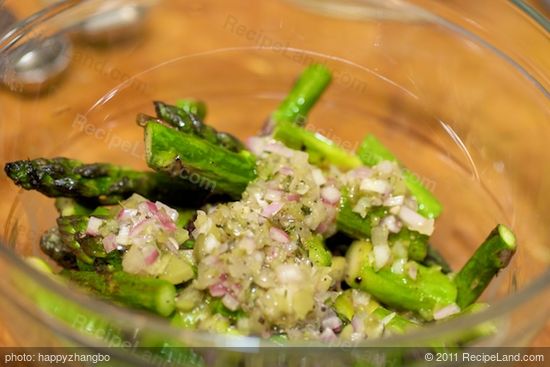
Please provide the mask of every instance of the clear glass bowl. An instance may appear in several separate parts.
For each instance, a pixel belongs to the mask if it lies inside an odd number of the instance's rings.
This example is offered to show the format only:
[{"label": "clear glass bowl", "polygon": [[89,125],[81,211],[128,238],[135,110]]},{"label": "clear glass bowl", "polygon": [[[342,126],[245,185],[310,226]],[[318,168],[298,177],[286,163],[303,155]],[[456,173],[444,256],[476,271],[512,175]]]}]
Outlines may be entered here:
[{"label": "clear glass bowl", "polygon": [[[519,250],[510,266],[496,279],[482,297],[492,306],[484,312],[424,328],[406,335],[363,342],[363,346],[426,346],[436,341],[453,340],[474,327],[493,321],[499,332],[475,343],[492,346],[524,346],[543,327],[549,311],[550,281],[550,227],[546,224],[550,213],[550,172],[546,169],[550,154],[545,145],[550,137],[549,56],[537,51],[540,45],[547,47],[548,32],[513,4],[504,1],[487,13],[482,4],[462,6],[452,0],[444,5],[436,1],[385,2],[382,8],[376,0],[261,2],[196,0],[187,2],[162,2],[151,7],[143,30],[126,39],[104,38],[100,45],[75,38],[70,65],[62,80],[45,90],[20,95],[5,88],[0,94],[2,116],[0,162],[43,156],[70,156],[86,161],[107,161],[143,168],[142,130],[134,123],[136,113],[152,111],[152,100],[172,101],[181,97],[201,98],[209,104],[209,123],[242,137],[254,134],[285,94],[298,72],[313,61],[326,63],[334,72],[334,83],[311,114],[311,127],[352,150],[367,132],[375,133],[442,200],[445,210],[438,222],[433,243],[458,269],[497,222],[511,226],[519,238]],[[70,346],[93,347],[128,345],[139,346],[158,339],[198,347],[256,347],[271,344],[261,339],[200,333],[172,328],[166,321],[98,301],[46,278],[24,262],[20,256],[42,256],[37,243],[42,232],[56,223],[52,200],[33,192],[20,191],[2,175],[0,189],[3,199],[1,210],[0,261],[4,273],[0,285],[3,324],[15,344],[30,346]],[[96,13],[100,5],[129,2],[63,1],[22,22],[0,42],[4,56],[29,39],[75,31],[75,24]],[[45,293],[56,306],[47,313],[40,299]],[[117,348],[117,358],[131,359],[136,356]],[[93,328],[93,323],[122,329],[116,336],[105,327]],[[516,22],[513,30],[503,25],[512,18]],[[532,47],[520,41],[528,34]],[[77,312],[79,318],[69,318],[65,315]]]}]

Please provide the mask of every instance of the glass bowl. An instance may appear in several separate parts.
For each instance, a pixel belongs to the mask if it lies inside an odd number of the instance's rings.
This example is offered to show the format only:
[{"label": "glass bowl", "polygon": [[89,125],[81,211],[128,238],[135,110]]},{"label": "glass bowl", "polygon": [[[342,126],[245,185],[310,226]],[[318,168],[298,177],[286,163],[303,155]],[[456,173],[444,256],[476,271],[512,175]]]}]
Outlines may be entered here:
[{"label": "glass bowl", "polygon": [[[30,39],[39,39],[59,33],[68,35],[74,43],[68,70],[57,84],[22,95],[8,84],[0,94],[2,129],[1,163],[24,158],[67,156],[90,162],[107,161],[144,169],[142,132],[135,122],[137,112],[152,112],[152,100],[172,101],[186,96],[205,100],[209,107],[208,123],[243,138],[257,132],[265,119],[284,96],[296,75],[310,62],[322,62],[334,70],[334,82],[311,114],[309,127],[353,151],[365,134],[373,132],[442,200],[445,209],[437,224],[433,244],[447,257],[455,269],[460,267],[497,222],[511,226],[518,238],[519,249],[510,266],[499,274],[482,298],[492,306],[482,312],[436,324],[403,335],[360,343],[361,347],[429,346],[436,342],[451,341],[490,321],[499,332],[474,343],[480,346],[525,346],[544,325],[550,306],[550,229],[546,220],[550,215],[550,172],[546,168],[550,153],[545,147],[550,136],[550,118],[548,57],[536,52],[539,44],[547,47],[547,32],[512,3],[502,2],[492,19],[485,14],[482,4],[461,9],[454,1],[444,5],[433,1],[386,2],[382,8],[377,1],[326,1],[258,2],[193,0],[185,3],[167,2],[152,5],[141,31],[124,40],[106,37],[100,42],[87,42],[74,35],[78,23],[104,9],[103,1],[62,1],[18,23],[0,42],[1,51],[5,56]],[[125,348],[108,349],[114,358],[146,364],[133,347],[179,345],[209,349],[207,361],[232,364],[234,351],[255,354],[274,344],[258,338],[208,334],[173,328],[164,320],[99,301],[49,279],[23,261],[22,256],[43,256],[37,246],[40,235],[56,222],[53,201],[34,192],[20,191],[2,174],[0,192],[4,198],[1,211],[0,260],[4,273],[0,285],[3,324],[13,344],[29,346],[100,348],[116,346]],[[513,31],[531,37],[533,48],[528,48],[513,35],[504,43],[502,18],[515,20],[522,26]],[[320,344],[303,342],[292,346],[316,347]],[[347,345],[330,345],[347,354]],[[123,5],[131,2],[108,2]]]}]

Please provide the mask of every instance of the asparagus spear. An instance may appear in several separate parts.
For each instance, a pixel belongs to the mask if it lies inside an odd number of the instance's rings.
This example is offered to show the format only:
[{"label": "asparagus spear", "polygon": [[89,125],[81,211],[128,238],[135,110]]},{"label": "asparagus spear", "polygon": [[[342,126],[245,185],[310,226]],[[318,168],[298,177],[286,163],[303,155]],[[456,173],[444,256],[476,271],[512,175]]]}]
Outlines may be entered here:
[{"label": "asparagus spear", "polygon": [[86,255],[92,258],[103,258],[107,255],[103,246],[101,236],[90,236],[85,233],[91,216],[77,215],[61,217],[57,219],[58,228],[60,233],[61,240],[65,242],[70,248],[77,248],[70,245],[72,242],[76,242]]},{"label": "asparagus spear", "polygon": [[359,213],[354,212],[349,195],[348,191],[345,187],[341,189],[341,198],[339,210],[337,218],[337,225],[339,230],[351,237],[359,239],[370,237],[372,228],[373,227],[378,224],[383,217],[388,214],[387,209],[383,207],[377,207],[370,210],[364,219]]},{"label": "asparagus spear", "polygon": [[195,115],[200,120],[204,121],[207,113],[207,109],[206,104],[202,101],[197,100],[193,99],[181,99],[176,102],[176,107],[188,113]]},{"label": "asparagus spear", "polygon": [[346,275],[346,281],[351,287],[360,289],[369,293],[385,304],[400,309],[414,311],[427,320],[432,320],[434,309],[452,304],[456,301],[457,291],[456,287],[450,279],[442,273],[438,267],[429,268],[416,263],[417,271],[416,279],[411,279],[408,274],[395,274],[390,269],[384,268],[376,271],[370,265],[369,254],[372,250],[370,244],[364,241],[357,241],[351,246],[346,255],[348,266],[348,271]]},{"label": "asparagus spear", "polygon": [[305,247],[308,251],[308,257],[312,262],[314,264],[318,266],[331,266],[332,262],[332,255],[330,251],[326,248],[325,244],[321,235],[313,235],[308,239],[304,243]]},{"label": "asparagus spear", "polygon": [[60,216],[81,215],[88,215],[94,210],[94,205],[88,203],[80,202],[72,198],[59,197],[55,199],[55,206]]},{"label": "asparagus spear", "polygon": [[[58,227],[48,232],[43,236],[41,244],[42,250],[62,267],[70,269],[75,268],[75,263],[80,270],[91,271],[110,271],[121,270],[122,253],[119,250],[106,253],[103,245],[101,236],[90,236],[86,234],[87,226],[91,216],[81,216],[76,215],[72,216],[59,217],[57,220]],[[98,212],[97,208],[93,213]]]},{"label": "asparagus spear", "polygon": [[151,311],[163,316],[168,316],[173,313],[175,306],[176,289],[172,284],[164,280],[149,277],[130,274],[124,272],[102,273],[87,271],[63,270],[60,274],[70,280],[95,293],[99,296],[120,302],[126,305]]},{"label": "asparagus spear", "polygon": [[[346,290],[337,297],[333,306],[335,312],[343,319],[348,322],[352,320],[355,314],[357,309],[353,303],[353,300],[351,290]],[[397,334],[402,334],[408,329],[417,326],[417,324],[401,315],[395,314],[392,318],[385,326],[387,329]],[[370,310],[370,314],[379,321],[384,319],[393,313],[393,312],[381,306],[376,302],[370,301],[374,304],[366,307]]]},{"label": "asparagus spear", "polygon": [[64,268],[76,268],[77,260],[73,249],[68,246],[61,240],[61,236],[57,227],[55,227],[45,232],[42,236],[40,242],[40,247],[42,251],[59,265]]},{"label": "asparagus spear", "polygon": [[[409,170],[405,169],[403,174],[406,186],[416,198],[419,206],[419,213],[430,218],[435,218],[440,215],[442,209],[442,205],[437,199],[422,183],[415,174]],[[362,142],[358,150],[358,154],[363,164],[369,166],[373,166],[384,160],[397,161],[397,158],[373,135],[369,134]]]},{"label": "asparagus spear", "polygon": [[301,126],[305,125],[305,118],[313,106],[330,83],[331,79],[331,73],[326,67],[320,64],[312,64],[304,70],[292,88],[290,92],[273,114],[272,117],[276,124],[285,121],[295,123]]},{"label": "asparagus spear", "polygon": [[[181,343],[156,334],[140,333],[130,336],[123,334],[121,328],[114,325],[101,316],[93,313],[87,309],[83,309],[55,293],[36,286],[35,283],[23,278],[17,280],[21,290],[29,296],[42,311],[64,322],[70,327],[80,332],[109,343],[109,346],[120,346],[130,342],[128,338],[134,338],[133,344],[139,345],[143,354],[139,352],[138,356],[143,356],[146,362],[150,362],[152,358],[174,364],[180,363],[186,366],[204,366],[203,360],[198,355]],[[50,267],[42,259],[30,257],[26,259],[32,266],[58,282],[62,282],[64,279],[53,273]]]},{"label": "asparagus spear", "polygon": [[500,224],[494,228],[486,239],[462,268],[458,273],[454,279],[458,291],[457,298],[457,304],[463,308],[475,302],[488,285],[494,276],[502,269],[508,265],[517,248],[516,239],[512,231],[504,225]]},{"label": "asparagus spear", "polygon": [[34,160],[17,161],[6,164],[5,169],[6,174],[18,185],[28,190],[34,189],[49,197],[66,197],[92,199],[99,204],[115,204],[134,193],[147,197],[152,200],[159,200],[167,203],[186,204],[191,204],[203,201],[208,194],[206,190],[200,189],[195,185],[184,179],[176,180],[165,175],[153,172],[141,172],[123,167],[105,163],[84,164],[76,160],[64,158],[57,158],[49,159],[39,158]]},{"label": "asparagus spear", "polygon": [[380,321],[391,315],[392,313],[396,314],[390,319],[385,326],[385,328],[396,334],[403,334],[410,329],[418,326],[418,324],[400,315],[381,306],[379,306],[373,311],[372,315]]},{"label": "asparagus spear", "polygon": [[[167,172],[175,176],[183,172],[197,175],[198,179],[215,191],[229,194],[237,199],[245,189],[249,182],[256,177],[254,157],[246,150],[239,153],[230,152],[193,135],[181,133],[171,128],[154,121],[149,121],[145,126],[146,143],[146,156],[148,164],[153,169]],[[381,207],[370,211],[366,218],[362,218],[358,213],[353,212],[346,189],[343,187],[341,204],[337,219],[338,229],[351,236],[357,238],[369,237],[371,228],[379,222],[381,218],[387,214],[386,209]],[[412,231],[408,231],[407,235],[412,244],[411,249],[413,258],[420,259],[425,250],[418,247],[427,246],[421,242],[426,238]]]},{"label": "asparagus spear", "polygon": [[368,292],[387,305],[400,309],[408,310],[416,312],[426,320],[432,320],[434,310],[454,303],[456,299],[456,288],[450,280],[436,268],[428,268],[418,264],[418,279],[412,280],[406,275],[395,274],[388,269],[381,269],[377,272],[371,266],[364,266],[359,273],[351,274],[347,281],[350,286],[358,288]]},{"label": "asparagus spear", "polygon": [[388,241],[391,243],[401,242],[405,244],[408,250],[408,255],[409,259],[416,261],[421,262],[425,259],[429,250],[428,241],[428,236],[419,233],[415,231],[410,230],[406,228],[402,228],[398,233],[394,234],[390,234]]},{"label": "asparagus spear", "polygon": [[274,129],[273,137],[293,149],[300,150],[304,150],[308,153],[310,162],[313,164],[322,166],[328,163],[333,164],[343,169],[350,169],[360,166],[361,162],[357,156],[340,147],[329,139],[317,133],[309,131],[298,125],[284,120],[278,122]]},{"label": "asparagus spear", "polygon": [[58,217],[57,222],[60,240],[64,247],[72,252],[79,261],[86,264],[93,264],[94,258],[93,251],[88,251],[91,253],[86,253],[82,248],[79,240],[85,233],[89,218],[85,216],[67,216],[65,217]]},{"label": "asparagus spear", "polygon": [[427,253],[426,257],[422,262],[423,265],[428,266],[439,266],[444,274],[452,273],[452,269],[448,263],[445,259],[439,252],[439,251],[432,246],[427,246]]},{"label": "asparagus spear", "polygon": [[[183,108],[167,104],[159,101],[154,102],[157,117],[171,126],[182,132],[196,135],[213,144],[219,145],[233,152],[239,152],[244,149],[244,144],[238,139],[229,133],[223,132],[219,132],[212,127],[204,123],[197,115],[188,112]],[[138,123],[143,118],[138,115]],[[188,104],[186,108],[191,108]]]},{"label": "asparagus spear", "polygon": [[[341,190],[342,194],[342,198],[340,204],[340,209],[337,216],[337,223],[338,229],[353,238],[361,239],[370,237],[372,228],[380,223],[381,219],[388,215],[388,209],[384,207],[374,207],[368,212],[365,218],[353,211],[349,198],[347,190],[345,188]],[[428,251],[428,236],[403,228],[399,233],[390,235],[389,242],[392,243],[399,241],[405,242],[408,249],[409,258],[417,261],[421,261],[425,259]]]},{"label": "asparagus spear", "polygon": [[182,133],[156,122],[152,121],[145,126],[145,147],[147,164],[155,170],[165,172],[173,176],[187,175],[192,179],[197,178],[199,185],[217,192],[226,193],[237,199],[249,184],[256,176],[255,159],[247,150],[236,153],[220,147],[194,135]]},{"label": "asparagus spear", "polygon": [[[49,315],[58,319],[80,332],[96,338],[106,338],[122,340],[123,337],[119,328],[111,324],[100,315],[96,314],[69,301],[53,291],[48,290],[42,286],[38,286],[36,282],[29,279],[25,276],[15,278],[19,289],[31,299],[41,310]],[[63,279],[52,272],[51,268],[42,260],[38,258],[31,257],[26,259],[27,261],[46,276],[50,277],[56,281],[62,283]]]},{"label": "asparagus spear", "polygon": [[329,139],[319,134],[304,129],[307,115],[331,81],[331,73],[324,65],[314,64],[305,69],[285,99],[274,112],[263,131],[273,133],[273,137],[291,148],[308,152],[312,164],[320,165],[331,163],[345,169],[353,168],[361,164],[358,158],[354,155],[341,148]]}]

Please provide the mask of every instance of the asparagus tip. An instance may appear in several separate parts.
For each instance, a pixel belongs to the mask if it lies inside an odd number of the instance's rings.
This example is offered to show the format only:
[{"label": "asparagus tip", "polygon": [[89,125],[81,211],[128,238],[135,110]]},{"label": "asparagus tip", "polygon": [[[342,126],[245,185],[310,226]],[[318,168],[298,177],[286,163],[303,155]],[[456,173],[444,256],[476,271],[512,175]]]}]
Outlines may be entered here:
[{"label": "asparagus tip", "polygon": [[22,161],[17,161],[5,163],[4,170],[7,176],[11,179],[18,185],[21,181],[21,180],[31,168],[30,161],[28,160],[20,160]]}]

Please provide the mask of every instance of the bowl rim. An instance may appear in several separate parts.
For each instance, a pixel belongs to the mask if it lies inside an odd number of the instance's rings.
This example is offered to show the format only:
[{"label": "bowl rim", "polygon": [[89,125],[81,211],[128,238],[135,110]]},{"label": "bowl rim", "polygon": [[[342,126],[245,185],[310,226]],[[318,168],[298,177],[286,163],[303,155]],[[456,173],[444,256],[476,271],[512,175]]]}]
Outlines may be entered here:
[{"label": "bowl rim", "polygon": [[[217,347],[238,348],[279,347],[280,345],[269,340],[258,337],[211,333],[203,331],[189,330],[172,327],[167,320],[135,310],[116,306],[92,296],[80,290],[76,287],[66,286],[44,275],[44,273],[25,262],[25,260],[4,244],[0,244],[0,257],[7,259],[8,263],[23,272],[41,287],[51,291],[77,305],[101,315],[110,315],[104,319],[116,320],[117,324],[145,327],[145,331],[158,332],[179,339],[188,341],[201,342]],[[332,347],[337,348],[350,347],[354,348],[369,347],[407,346],[415,347],[427,345],[423,342],[428,342],[437,338],[447,336],[497,318],[541,295],[542,290],[550,290],[550,266],[543,274],[526,286],[515,293],[493,303],[484,310],[431,325],[423,326],[402,335],[395,335],[371,340],[367,339],[359,343],[337,342],[328,345],[317,341],[293,341],[283,346],[287,347]],[[30,309],[22,307],[24,311],[35,319],[58,331],[76,341],[85,343],[93,342],[95,346],[99,339],[93,339],[66,324],[52,321],[48,314],[38,308]]]}]

